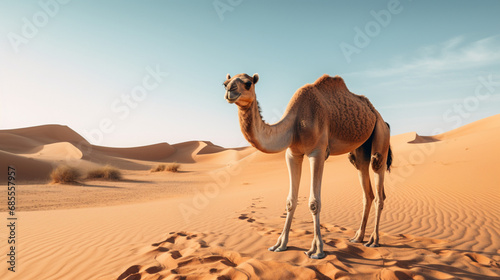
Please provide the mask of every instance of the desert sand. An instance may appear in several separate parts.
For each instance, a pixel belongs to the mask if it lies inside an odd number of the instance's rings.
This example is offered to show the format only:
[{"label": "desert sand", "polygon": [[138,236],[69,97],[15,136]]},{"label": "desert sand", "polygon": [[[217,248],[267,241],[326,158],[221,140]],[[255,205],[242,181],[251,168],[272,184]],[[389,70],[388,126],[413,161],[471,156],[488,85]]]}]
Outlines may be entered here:
[{"label": "desert sand", "polygon": [[[496,115],[436,136],[420,136],[413,132],[393,136],[391,140],[394,156],[392,172],[386,176],[386,201],[381,222],[381,248],[369,248],[349,242],[360,222],[362,207],[362,192],[355,170],[345,156],[331,156],[326,163],[322,191],[322,231],[327,257],[321,260],[310,260],[303,252],[309,249],[312,238],[312,219],[307,206],[310,176],[308,168],[304,168],[299,199],[287,251],[278,253],[268,251],[280,233],[284,223],[285,200],[288,193],[288,174],[283,153],[264,154],[250,147],[227,149],[202,140],[171,145],[164,143],[132,148],[115,148],[94,146],[67,126],[52,125],[0,131],[0,183],[7,188],[7,165],[16,167],[16,226],[16,272],[7,271],[8,264],[2,260],[1,279],[260,279],[500,279],[500,181],[498,162],[500,151],[500,115]],[[75,184],[51,184],[49,176],[53,168],[61,164],[68,164],[83,171],[110,164],[123,172],[123,179],[119,181],[83,180]],[[172,162],[181,164],[180,172],[149,172],[154,165]],[[9,247],[4,225],[0,240],[4,260]],[[5,224],[8,216],[6,199],[2,198],[1,217]],[[367,234],[373,229],[373,212],[368,223]]]}]

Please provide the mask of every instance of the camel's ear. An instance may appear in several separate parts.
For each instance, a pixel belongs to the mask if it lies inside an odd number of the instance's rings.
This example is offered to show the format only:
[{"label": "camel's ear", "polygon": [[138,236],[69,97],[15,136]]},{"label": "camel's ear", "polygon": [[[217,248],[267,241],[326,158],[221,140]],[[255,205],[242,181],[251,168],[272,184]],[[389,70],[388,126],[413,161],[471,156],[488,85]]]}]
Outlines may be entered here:
[{"label": "camel's ear", "polygon": [[259,79],[259,76],[256,72],[253,76],[253,83],[256,84],[257,83]]},{"label": "camel's ear", "polygon": [[231,77],[229,73],[227,73],[226,78],[227,80],[231,79]]}]

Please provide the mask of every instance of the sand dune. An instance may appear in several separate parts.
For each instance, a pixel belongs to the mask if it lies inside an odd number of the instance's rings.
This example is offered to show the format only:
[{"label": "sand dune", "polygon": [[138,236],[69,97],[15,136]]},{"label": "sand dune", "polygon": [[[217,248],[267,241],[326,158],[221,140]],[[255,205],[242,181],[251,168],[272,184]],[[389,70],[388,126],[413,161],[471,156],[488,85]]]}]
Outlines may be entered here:
[{"label": "sand dune", "polygon": [[7,152],[16,153],[28,153],[38,149],[36,148],[44,144],[40,142],[23,136],[10,133],[0,131],[0,149]]},{"label": "sand dune", "polygon": [[216,145],[209,141],[203,141],[204,145],[205,144],[207,145],[199,151],[198,154],[211,154],[225,151],[226,149],[220,146]]},{"label": "sand dune", "polygon": [[[29,170],[19,180],[26,182],[38,181],[46,182],[53,168],[47,168],[48,164],[54,167],[60,164],[74,165],[84,169],[88,169],[100,165],[111,165],[124,170],[148,170],[154,165],[162,162],[195,163],[199,161],[224,164],[230,161],[237,161],[254,151],[247,148],[227,149],[205,141],[192,141],[171,145],[167,143],[161,143],[139,147],[117,148],[92,145],[67,126],[52,125],[9,130],[0,130],[0,152],[9,153],[4,160],[10,159],[11,164],[19,162],[29,162],[30,164],[20,164]],[[0,177],[1,182],[5,182],[6,178],[3,173]]]},{"label": "sand dune", "polygon": [[[10,166],[14,167],[18,170],[18,175],[27,178],[26,181],[46,182],[51,171],[52,171],[53,167],[51,163],[37,159],[29,158],[6,152],[0,150],[0,165],[5,171]],[[0,182],[7,182],[7,171],[0,173]]]},{"label": "sand dune", "polygon": [[[31,141],[35,141],[39,143],[45,144],[49,144],[59,142],[67,142],[79,145],[89,145],[89,142],[77,133],[70,128],[66,126],[60,125],[43,125],[41,126],[31,127],[16,129],[4,130],[0,130],[0,135],[6,134],[10,134],[25,138]],[[4,141],[2,136],[2,142]]]},{"label": "sand dune", "polygon": [[458,138],[464,136],[472,136],[478,134],[485,134],[489,135],[491,133],[495,136],[495,131],[498,131],[500,119],[500,115],[496,115],[462,126],[458,128],[441,134],[436,136],[436,138],[442,140],[454,138]]},{"label": "sand dune", "polygon": [[176,149],[176,153],[172,155],[169,159],[170,161],[182,163],[195,163],[195,158],[198,153],[208,145],[205,142],[201,141],[191,141],[182,143],[172,145]]},{"label": "sand dune", "polygon": [[92,153],[104,154],[110,156],[131,159],[135,159],[153,161],[158,161],[166,158],[173,154],[176,150],[175,148],[167,143],[161,143],[157,144],[139,147],[125,148],[116,148],[97,146],[92,146]]},{"label": "sand dune", "polygon": [[59,159],[64,160],[77,159],[81,159],[83,156],[82,151],[69,142],[58,142],[60,143],[55,143],[39,146],[34,149],[28,153],[24,153],[26,154],[20,153],[19,155],[31,158],[46,159],[50,160],[51,159],[55,160]]},{"label": "sand dune", "polygon": [[[22,134],[0,130],[0,155],[2,166],[15,162],[21,176],[41,178],[64,157],[70,157],[69,162],[91,165],[112,163],[123,168],[126,180],[116,182],[92,181],[76,185],[60,185],[32,184],[19,186],[19,224],[18,253],[20,260],[16,274],[0,269],[0,279],[312,279],[498,279],[500,275],[500,177],[494,171],[500,151],[500,114],[430,138],[411,132],[391,137],[394,154],[393,171],[387,175],[386,191],[387,197],[381,221],[381,248],[370,248],[348,242],[360,222],[362,207],[362,196],[356,172],[345,156],[330,157],[326,162],[323,182],[321,223],[327,257],[322,260],[310,260],[302,253],[309,248],[312,237],[312,219],[307,207],[310,173],[305,159],[297,210],[292,227],[288,250],[280,253],[268,252],[267,248],[275,243],[284,223],[284,209],[288,188],[288,175],[283,153],[263,154],[252,148],[226,149],[208,142],[194,141],[171,145],[166,143],[129,149],[98,147],[86,158],[86,151],[73,140],[80,139],[63,127],[47,127],[64,131],[72,138],[52,137],[43,131],[26,129]],[[155,164],[174,161],[181,162],[183,173],[149,173],[148,167]],[[366,235],[374,229],[372,212]],[[32,135],[33,131],[39,131],[43,136]],[[7,243],[4,235],[0,243]]]},{"label": "sand dune", "polygon": [[209,163],[209,162],[213,163],[226,164],[239,161],[244,158],[254,153],[256,153],[256,149],[252,147],[246,147],[248,148],[232,149],[228,149],[220,150],[218,149],[209,153],[204,148],[197,154],[196,159],[196,163]]}]

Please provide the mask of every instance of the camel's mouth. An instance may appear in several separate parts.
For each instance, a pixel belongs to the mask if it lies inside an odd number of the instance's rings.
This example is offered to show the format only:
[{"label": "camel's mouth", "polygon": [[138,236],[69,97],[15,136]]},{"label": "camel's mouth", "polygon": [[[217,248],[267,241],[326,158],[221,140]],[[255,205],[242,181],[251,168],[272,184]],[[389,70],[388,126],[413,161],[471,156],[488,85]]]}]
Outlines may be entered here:
[{"label": "camel's mouth", "polygon": [[232,104],[232,103],[236,102],[236,101],[241,95],[241,93],[235,92],[227,92],[225,98],[226,99],[228,103]]}]

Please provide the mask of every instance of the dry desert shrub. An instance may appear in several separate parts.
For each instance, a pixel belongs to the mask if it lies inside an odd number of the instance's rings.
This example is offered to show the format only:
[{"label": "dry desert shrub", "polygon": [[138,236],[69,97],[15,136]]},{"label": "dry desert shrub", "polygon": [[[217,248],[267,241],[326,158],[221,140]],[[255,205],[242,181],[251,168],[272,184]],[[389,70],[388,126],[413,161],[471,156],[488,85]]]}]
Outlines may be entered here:
[{"label": "dry desert shrub", "polygon": [[107,165],[105,166],[91,170],[87,173],[87,179],[95,179],[114,180],[120,180],[122,177],[121,171],[118,169],[114,167]]},{"label": "dry desert shrub", "polygon": [[163,171],[176,172],[180,169],[180,164],[173,162],[175,163],[161,164],[160,164],[156,166],[151,169],[151,172],[159,172]]},{"label": "dry desert shrub", "polygon": [[74,183],[78,181],[81,177],[81,173],[77,168],[68,166],[66,165],[61,165],[52,171],[51,175],[52,183]]},{"label": "dry desert shrub", "polygon": [[180,168],[180,164],[173,162],[175,163],[170,163],[166,165],[165,170],[171,172],[178,172],[178,171]]},{"label": "dry desert shrub", "polygon": [[157,165],[150,170],[152,172],[159,172],[164,171],[166,166],[164,165],[166,164],[160,164],[158,165]]}]

